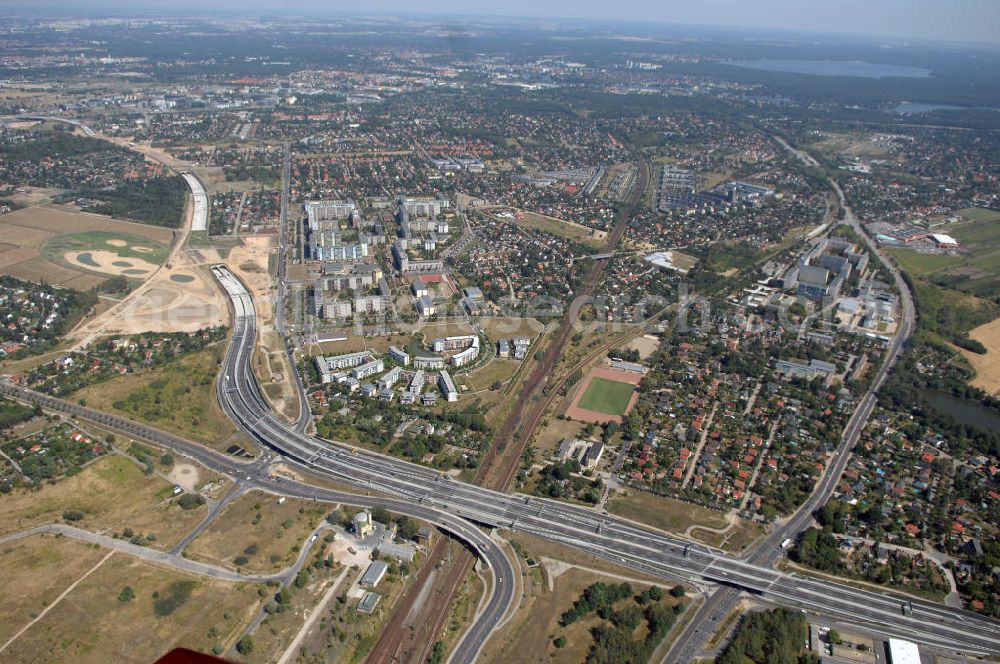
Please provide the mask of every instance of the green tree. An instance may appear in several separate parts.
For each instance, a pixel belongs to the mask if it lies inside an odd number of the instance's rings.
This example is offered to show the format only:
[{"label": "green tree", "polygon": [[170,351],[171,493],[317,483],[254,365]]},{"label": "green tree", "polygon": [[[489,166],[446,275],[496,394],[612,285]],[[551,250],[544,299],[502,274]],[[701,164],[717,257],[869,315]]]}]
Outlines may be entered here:
[{"label": "green tree", "polygon": [[409,541],[414,539],[419,531],[419,527],[417,523],[408,517],[402,515],[397,521],[397,536],[401,539]]},{"label": "green tree", "polygon": [[134,590],[129,586],[125,586],[121,591],[118,596],[118,600],[121,602],[128,602],[134,599],[135,595]]},{"label": "green tree", "polygon": [[237,645],[237,651],[244,655],[250,655],[253,651],[253,638],[249,635],[244,635],[240,640]]}]

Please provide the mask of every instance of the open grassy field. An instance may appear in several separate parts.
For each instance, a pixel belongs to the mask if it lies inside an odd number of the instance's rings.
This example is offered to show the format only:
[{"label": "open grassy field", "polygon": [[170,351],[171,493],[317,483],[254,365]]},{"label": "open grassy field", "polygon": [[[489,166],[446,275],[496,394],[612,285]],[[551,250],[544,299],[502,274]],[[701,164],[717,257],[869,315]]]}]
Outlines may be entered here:
[{"label": "open grassy field", "polygon": [[533,212],[521,211],[523,218],[509,220],[522,227],[537,229],[595,249],[603,249],[606,241],[606,232],[592,229],[582,225]]},{"label": "open grassy field", "polygon": [[72,539],[47,535],[39,535],[0,546],[0,566],[4,571],[4,583],[0,584],[0,643],[6,642],[18,630],[47,606],[85,570],[97,563],[107,553],[98,548]]},{"label": "open grassy field", "polygon": [[981,222],[993,222],[1000,221],[1000,211],[986,208],[977,208],[968,208],[959,210],[955,213],[968,221]]},{"label": "open grassy field", "polygon": [[939,255],[921,254],[905,248],[890,248],[889,252],[905,271],[913,277],[925,278],[944,288],[956,290],[986,298],[993,298],[1000,293],[1000,222],[1000,212],[976,208],[960,215],[971,220],[950,225],[943,231],[956,238],[962,247],[959,255]]},{"label": "open grassy field", "polygon": [[89,464],[79,473],[35,490],[21,489],[0,497],[0,509],[4,515],[0,522],[0,533],[6,534],[61,520],[64,512],[71,510],[83,512],[85,517],[72,525],[88,530],[103,531],[112,534],[130,527],[138,535],[156,535],[156,540],[149,545],[158,548],[168,548],[177,542],[205,516],[208,507],[203,506],[190,510],[183,510],[172,500],[172,484],[158,477],[146,475],[133,461],[118,455],[109,455]]},{"label": "open grassy field", "polygon": [[[13,642],[2,655],[7,662],[43,662],[66,661],[100,664],[109,662],[147,664],[178,645],[207,651],[218,645],[220,649],[233,641],[262,602],[255,585],[217,582],[184,574],[140,561],[116,552],[74,588],[43,617]],[[133,590],[134,599],[122,602],[118,597],[126,585]],[[92,567],[76,568],[77,578]]]},{"label": "open grassy field", "polygon": [[168,247],[148,239],[122,232],[96,231],[85,231],[53,236],[46,240],[41,247],[42,254],[49,261],[73,269],[83,269],[111,276],[123,275],[132,278],[149,276],[168,257]]},{"label": "open grassy field", "polygon": [[[76,236],[89,248],[96,246],[103,251],[116,252],[121,248],[108,244],[108,240],[121,239],[127,249],[132,246],[147,247],[154,251],[147,253],[137,251],[130,257],[148,262],[172,242],[173,232],[169,229],[113,219],[97,215],[40,207],[29,207],[0,216],[0,274],[7,274],[25,279],[66,286],[83,290],[91,288],[116,273],[102,271],[82,262],[72,264],[66,260],[58,260],[54,252],[44,247],[57,247],[61,236]],[[130,269],[119,266],[109,266],[113,268]],[[136,274],[136,278],[147,276]]]},{"label": "open grassy field", "polygon": [[[299,548],[324,517],[328,510],[307,501],[288,499],[281,503],[277,497],[255,492],[241,497],[228,506],[216,520],[196,539],[190,544],[185,553],[190,557],[248,571],[266,572],[285,568],[296,560]],[[239,557],[246,557],[246,562],[235,562]]]},{"label": "open grassy field", "polygon": [[643,491],[630,490],[622,494],[612,495],[608,502],[608,509],[611,513],[646,524],[668,532],[683,533],[691,526],[700,525],[715,529],[725,528],[729,523],[724,513],[667,497],[659,496]]},{"label": "open grassy field", "polygon": [[162,427],[222,451],[235,442],[251,449],[255,448],[225,415],[218,404],[215,392],[215,380],[225,348],[224,344],[219,343],[200,351],[187,354],[161,366],[133,374],[117,377],[105,382],[87,387],[73,394],[73,400],[83,398],[89,406],[118,412],[157,427]]},{"label": "open grassy field", "polygon": [[472,391],[489,390],[496,381],[504,384],[510,380],[515,372],[521,366],[519,361],[504,359],[494,359],[490,363],[470,374],[463,376],[466,383]]},{"label": "open grassy field", "polygon": [[614,415],[623,415],[636,389],[634,385],[614,381],[599,377],[594,377],[588,386],[579,402],[581,408]]},{"label": "open grassy field", "polygon": [[543,330],[544,324],[536,319],[530,318],[490,317],[481,320],[481,325],[491,341],[518,336],[535,337]]},{"label": "open grassy field", "polygon": [[914,276],[921,276],[961,264],[963,259],[959,256],[919,253],[910,249],[899,247],[888,247],[885,251],[894,258],[903,270]]},{"label": "open grassy field", "polygon": [[[548,586],[549,580],[544,570],[536,568],[528,571],[525,581],[526,587],[524,603],[511,620],[493,639],[485,653],[484,663],[493,664],[504,664],[508,662],[584,662],[590,646],[589,629],[599,621],[593,616],[587,620],[582,620],[565,629],[559,625],[559,617],[568,610],[586,587],[598,581],[612,581],[602,575],[579,569],[570,569],[551,581],[551,591]],[[565,648],[557,650],[552,641],[558,635],[566,636],[568,644]]]},{"label": "open grassy field", "polygon": [[405,349],[412,337],[408,334],[397,334],[385,336],[367,337],[354,334],[352,330],[345,330],[341,333],[324,333],[325,336],[338,337],[342,336],[347,338],[339,341],[329,341],[309,345],[306,350],[311,354],[336,355],[369,350],[379,353],[386,353],[390,344]]}]

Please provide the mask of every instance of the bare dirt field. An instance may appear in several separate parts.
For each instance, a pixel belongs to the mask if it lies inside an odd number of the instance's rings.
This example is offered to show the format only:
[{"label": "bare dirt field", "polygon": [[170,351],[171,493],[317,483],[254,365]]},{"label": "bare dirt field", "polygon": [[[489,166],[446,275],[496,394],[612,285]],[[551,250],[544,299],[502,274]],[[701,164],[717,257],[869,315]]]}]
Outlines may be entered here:
[{"label": "bare dirt field", "polygon": [[659,347],[661,341],[658,337],[651,335],[644,335],[634,339],[628,343],[627,348],[638,351],[641,359],[644,360],[651,356]]},{"label": "bare dirt field", "polygon": [[535,318],[529,318],[491,317],[483,319],[481,323],[489,338],[493,341],[503,338],[511,338],[517,336],[524,336],[534,339],[546,326]]},{"label": "bare dirt field", "polygon": [[[163,332],[189,332],[207,327],[228,324],[229,316],[228,301],[212,276],[208,266],[221,261],[216,253],[210,249],[185,249],[175,250],[166,264],[122,302],[110,310],[74,330],[73,336],[82,346],[100,335],[115,334],[134,334],[152,331]],[[127,262],[135,262],[137,258],[129,258]]]},{"label": "bare dirt field", "polygon": [[533,212],[522,210],[518,212],[523,216],[510,220],[515,224],[526,227],[538,229],[595,248],[601,248],[608,234],[604,231],[595,229],[570,221]]},{"label": "bare dirt field", "polygon": [[195,492],[200,482],[201,473],[196,465],[187,463],[176,463],[167,475],[168,480],[181,487],[186,491],[191,492]]},{"label": "bare dirt field", "polygon": [[976,377],[970,384],[994,395],[1000,392],[1000,318],[969,331],[969,336],[983,344],[987,349],[987,354],[978,354],[964,350],[960,351],[976,371]]},{"label": "bare dirt field", "polygon": [[642,374],[617,370],[602,364],[594,368],[581,380],[570,405],[566,412],[567,417],[583,422],[604,423],[612,421],[621,424],[624,415],[628,414],[634,406],[638,399],[638,390],[633,393],[629,402],[622,415],[618,415],[582,408],[580,403],[594,379],[599,379],[632,385],[637,385],[641,382]]},{"label": "bare dirt field", "polygon": [[66,190],[52,188],[48,188],[24,186],[19,188],[24,191],[16,192],[6,197],[13,201],[22,205],[31,206],[46,204],[56,196],[64,192]]},{"label": "bare dirt field", "polygon": [[[169,229],[111,219],[103,216],[39,207],[29,207],[0,216],[0,236],[3,240],[0,250],[0,273],[34,281],[40,281],[80,289],[88,289],[102,282],[110,275],[120,272],[108,272],[97,266],[67,261],[57,264],[42,254],[42,245],[58,236],[86,232],[120,233],[124,235],[147,239],[156,245],[170,244],[173,232]],[[140,280],[149,274],[129,275]],[[121,260],[116,254],[114,260],[107,263]]]}]

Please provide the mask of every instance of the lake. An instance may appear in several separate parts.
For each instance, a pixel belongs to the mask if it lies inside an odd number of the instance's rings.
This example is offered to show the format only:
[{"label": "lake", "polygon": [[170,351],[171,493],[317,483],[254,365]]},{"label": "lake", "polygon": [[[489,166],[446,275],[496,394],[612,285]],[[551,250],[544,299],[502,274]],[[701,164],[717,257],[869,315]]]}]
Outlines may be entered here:
[{"label": "lake", "polygon": [[930,76],[931,70],[917,67],[872,63],[861,61],[760,59],[758,60],[744,60],[728,61],[723,63],[744,68],[822,76],[858,77],[879,79],[888,77],[923,78]]},{"label": "lake", "polygon": [[928,390],[925,394],[929,403],[936,409],[943,413],[951,415],[955,420],[964,425],[969,425],[984,430],[1000,433],[1000,413],[985,407],[976,401],[960,399],[947,392],[936,390]]}]

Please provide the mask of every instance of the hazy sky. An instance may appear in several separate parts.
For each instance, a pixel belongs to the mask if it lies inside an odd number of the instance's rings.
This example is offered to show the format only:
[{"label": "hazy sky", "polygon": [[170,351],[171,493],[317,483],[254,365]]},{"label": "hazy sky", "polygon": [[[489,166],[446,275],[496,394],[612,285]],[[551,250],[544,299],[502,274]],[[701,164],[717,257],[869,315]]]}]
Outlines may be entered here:
[{"label": "hazy sky", "polygon": [[821,31],[949,41],[969,41],[1000,44],[1000,0],[507,0],[486,2],[471,0],[299,0],[293,3],[270,0],[106,0],[39,0],[29,3],[0,0],[0,9],[52,9],[59,7],[111,8],[134,13],[150,10],[165,11],[229,10],[242,12],[289,11],[290,5],[299,11],[333,13],[340,8],[352,12],[428,12],[459,15],[504,15],[636,20],[680,24]]}]

